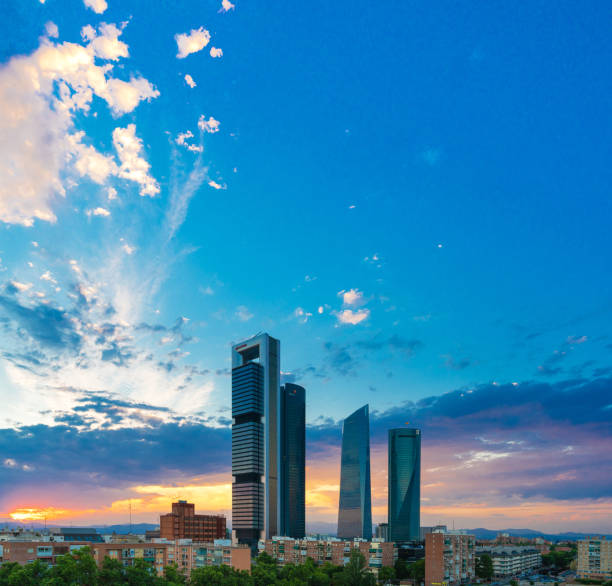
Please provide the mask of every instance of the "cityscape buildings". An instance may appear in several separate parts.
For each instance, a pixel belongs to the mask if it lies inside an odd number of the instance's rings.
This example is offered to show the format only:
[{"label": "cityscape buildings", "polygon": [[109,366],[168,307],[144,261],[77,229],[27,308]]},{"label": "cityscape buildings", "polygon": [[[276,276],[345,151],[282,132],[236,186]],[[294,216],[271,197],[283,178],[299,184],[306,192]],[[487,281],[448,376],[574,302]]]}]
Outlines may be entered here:
[{"label": "cityscape buildings", "polygon": [[281,387],[281,448],[282,452],[281,461],[281,496],[282,508],[280,534],[296,538],[304,537],[305,533],[305,389],[297,384],[287,383]]},{"label": "cityscape buildings", "polygon": [[587,539],[579,540],[578,545],[577,574],[579,578],[587,579],[608,580],[612,579],[612,541],[608,540],[604,537],[592,537]]},{"label": "cityscape buildings", "polygon": [[456,534],[437,532],[426,534],[425,551],[425,586],[437,586],[441,584],[451,585],[473,580],[475,576],[475,539],[473,535]]},{"label": "cityscape buildings", "polygon": [[351,539],[358,537],[369,541],[372,537],[371,491],[370,469],[369,418],[369,406],[366,404],[346,418],[343,423],[338,524],[338,538]]},{"label": "cityscape buildings", "polygon": [[215,539],[224,539],[226,536],[226,520],[224,516],[195,514],[195,505],[184,500],[180,500],[172,504],[172,511],[171,513],[160,516],[160,538],[169,540],[184,539],[191,539],[199,541],[211,541]]},{"label": "cityscape buildings", "polygon": [[420,535],[420,479],[421,457],[421,435],[419,429],[389,429],[388,436],[388,511],[389,539],[396,542],[417,541]]},{"label": "cityscape buildings", "polygon": [[351,552],[356,549],[362,553],[366,561],[366,567],[375,571],[384,566],[393,566],[397,559],[397,550],[395,544],[378,540],[370,541],[361,539],[347,540],[335,538],[320,539],[308,538],[298,540],[287,537],[278,536],[270,539],[260,541],[258,548],[260,552],[264,551],[276,560],[279,566],[290,564],[303,564],[309,558],[313,559],[318,566],[328,562],[337,566],[345,566],[350,559]]}]

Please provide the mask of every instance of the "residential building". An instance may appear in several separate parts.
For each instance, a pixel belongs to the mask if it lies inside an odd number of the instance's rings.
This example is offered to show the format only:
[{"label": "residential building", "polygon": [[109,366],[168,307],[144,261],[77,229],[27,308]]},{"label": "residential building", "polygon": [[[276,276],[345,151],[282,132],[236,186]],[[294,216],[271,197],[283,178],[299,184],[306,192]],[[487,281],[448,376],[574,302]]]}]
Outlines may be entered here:
[{"label": "residential building", "polygon": [[425,586],[447,586],[472,581],[475,577],[475,539],[473,535],[466,535],[437,532],[427,534],[425,544]]},{"label": "residential building", "polygon": [[586,539],[578,540],[577,577],[585,579],[612,580],[612,541],[608,540],[604,537],[592,537]]},{"label": "residential building", "polygon": [[232,346],[232,364],[232,532],[234,542],[248,544],[254,549],[259,539],[279,534],[281,529],[282,503],[280,475],[281,442],[280,391],[280,342],[267,334],[263,333]]},{"label": "residential building", "polygon": [[340,484],[338,527],[337,536],[342,539],[364,538],[368,542],[372,537],[371,491],[370,470],[369,417],[369,406],[365,405],[346,418],[343,423]]},{"label": "residential building", "polygon": [[496,546],[492,547],[482,546],[476,546],[477,555],[485,554],[489,554],[492,559],[494,576],[499,577],[514,576],[541,567],[542,563],[542,555],[539,550],[529,546]]},{"label": "residential building", "polygon": [[297,384],[286,383],[281,388],[281,494],[282,509],[280,534],[296,538],[302,538],[305,534],[305,389]]},{"label": "residential building", "polygon": [[388,523],[379,523],[376,527],[375,533],[375,537],[382,540],[383,541],[389,541],[389,527]]},{"label": "residential building", "polygon": [[89,547],[98,566],[101,567],[105,557],[117,560],[125,567],[132,567],[137,559],[141,559],[153,565],[158,575],[163,575],[164,568],[170,564],[175,564],[188,578],[192,570],[200,567],[225,564],[240,570],[251,571],[251,550],[246,546],[234,546],[229,539],[199,543],[187,540],[128,543],[100,543],[84,542],[80,543],[34,542],[5,542],[0,545],[0,563],[9,562],[16,562],[24,565],[39,560],[50,565],[55,565],[59,556],[68,554],[83,547]]},{"label": "residential building", "polygon": [[388,430],[388,508],[389,540],[396,542],[418,541],[420,534],[420,480],[421,458],[421,433],[419,429],[402,428]]},{"label": "residential building", "polygon": [[96,544],[90,545],[94,559],[99,567],[101,567],[106,557],[119,561],[125,567],[130,567],[134,565],[136,560],[141,559],[153,565],[158,575],[163,575],[164,568],[170,563],[168,556],[168,551],[169,545],[165,543],[146,543],[139,542],[135,543],[112,543]]},{"label": "residential building", "polygon": [[193,542],[189,540],[178,540],[167,545],[168,564],[176,564],[177,568],[189,578],[192,570],[202,567],[225,565],[230,566],[237,570],[251,571],[251,551],[248,545],[232,545],[231,540],[219,539],[212,542],[202,543]]},{"label": "residential building", "polygon": [[312,558],[316,564],[321,565],[328,562],[338,566],[345,566],[350,559],[351,552],[355,549],[359,550],[364,556],[368,568],[375,572],[382,566],[393,566],[397,560],[397,549],[393,543],[376,540],[369,541],[361,539],[345,540],[336,538],[320,539],[308,538],[300,539],[278,536],[270,539],[260,541],[258,547],[260,552],[264,551],[277,560],[278,565],[282,566],[288,564],[303,564],[307,558]]},{"label": "residential building", "polygon": [[226,520],[224,516],[195,514],[195,505],[184,500],[180,500],[172,504],[172,513],[160,515],[160,537],[167,540],[188,539],[205,542],[225,538],[226,526]]},{"label": "residential building", "polygon": [[52,542],[48,541],[9,541],[3,542],[0,546],[0,563],[15,562],[23,565],[39,560],[47,564],[54,565],[57,557],[64,555],[82,547],[91,547],[93,543],[89,542],[76,543]]}]

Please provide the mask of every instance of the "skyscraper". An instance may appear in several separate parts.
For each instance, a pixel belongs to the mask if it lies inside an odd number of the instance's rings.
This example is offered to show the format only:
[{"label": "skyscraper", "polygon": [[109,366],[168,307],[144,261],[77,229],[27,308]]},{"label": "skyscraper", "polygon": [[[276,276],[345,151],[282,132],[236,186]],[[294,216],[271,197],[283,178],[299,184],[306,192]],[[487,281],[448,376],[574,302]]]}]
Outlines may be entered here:
[{"label": "skyscraper", "polygon": [[232,492],[232,527],[234,540],[255,547],[259,538],[269,538],[280,533],[281,503],[279,470],[281,457],[280,378],[280,342],[267,334],[259,334],[232,347],[232,473],[233,477]]},{"label": "skyscraper", "polygon": [[407,429],[389,429],[388,442],[388,509],[389,539],[394,542],[409,541],[415,541],[419,539],[420,525],[420,476],[421,454],[421,435],[419,429]]},{"label": "skyscraper", "polygon": [[370,463],[369,424],[369,406],[365,405],[345,419],[343,425],[341,465],[340,494],[338,524],[338,538],[351,538],[360,537],[370,541],[372,534]]},{"label": "skyscraper", "polygon": [[282,515],[281,522],[281,534],[295,538],[302,538],[305,534],[305,389],[298,385],[287,383],[281,387],[281,439],[282,443],[281,474]]}]

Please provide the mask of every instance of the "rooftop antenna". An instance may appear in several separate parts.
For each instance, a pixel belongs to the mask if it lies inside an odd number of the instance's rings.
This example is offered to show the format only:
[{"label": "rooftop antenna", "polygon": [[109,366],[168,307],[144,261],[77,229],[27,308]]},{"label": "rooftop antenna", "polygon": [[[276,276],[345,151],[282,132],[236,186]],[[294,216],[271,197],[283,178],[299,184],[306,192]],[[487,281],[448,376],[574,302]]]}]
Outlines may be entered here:
[{"label": "rooftop antenna", "polygon": [[132,532],[132,510],[131,499],[129,499],[129,517],[130,531],[129,529],[130,535]]}]

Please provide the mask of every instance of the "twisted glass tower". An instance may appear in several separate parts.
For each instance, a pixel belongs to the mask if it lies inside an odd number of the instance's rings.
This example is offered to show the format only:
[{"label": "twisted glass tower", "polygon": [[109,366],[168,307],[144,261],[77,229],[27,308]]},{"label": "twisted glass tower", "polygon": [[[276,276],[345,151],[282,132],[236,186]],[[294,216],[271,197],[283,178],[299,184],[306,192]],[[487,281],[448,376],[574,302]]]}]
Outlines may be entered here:
[{"label": "twisted glass tower", "polygon": [[281,534],[287,536],[295,538],[303,538],[305,534],[305,389],[297,384],[287,383],[281,387],[281,489],[282,501]]},{"label": "twisted glass tower", "polygon": [[419,429],[390,429],[388,437],[388,512],[389,540],[394,542],[415,541],[419,539],[420,527],[420,478],[421,456],[421,435]]},{"label": "twisted glass tower", "polygon": [[341,466],[339,511],[337,537],[351,539],[357,537],[371,540],[372,533],[370,462],[369,427],[369,406],[365,405],[346,418],[343,423]]},{"label": "twisted glass tower", "polygon": [[280,367],[279,362],[280,342],[266,334],[260,334],[232,347],[232,528],[234,541],[256,547],[259,539],[271,537],[280,533],[281,501],[279,472],[281,452],[280,384]]}]

